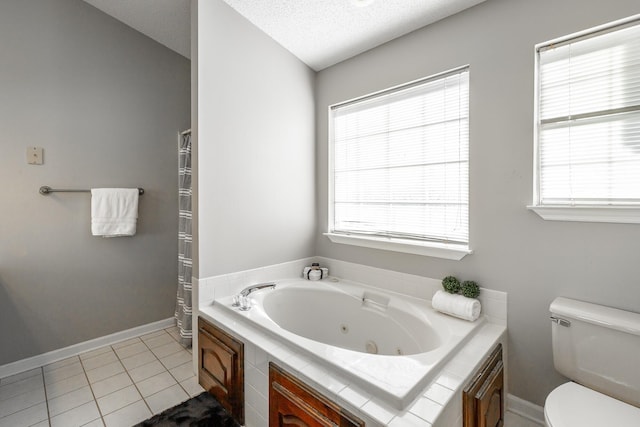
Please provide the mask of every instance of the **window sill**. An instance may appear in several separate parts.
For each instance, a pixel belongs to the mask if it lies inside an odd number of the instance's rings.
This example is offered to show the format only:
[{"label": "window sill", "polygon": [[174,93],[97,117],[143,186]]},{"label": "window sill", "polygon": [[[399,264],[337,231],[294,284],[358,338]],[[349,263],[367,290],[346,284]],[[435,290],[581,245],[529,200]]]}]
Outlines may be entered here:
[{"label": "window sill", "polygon": [[368,237],[331,233],[324,233],[332,242],[337,243],[391,251],[420,255],[452,260],[460,260],[465,256],[472,253],[468,246],[464,245],[460,245],[431,242],[416,242],[408,240],[386,238],[374,237]]},{"label": "window sill", "polygon": [[528,209],[533,211],[545,220],[562,221],[595,222],[618,223],[640,223],[640,207],[618,207],[604,206],[598,207],[576,206],[527,206]]}]

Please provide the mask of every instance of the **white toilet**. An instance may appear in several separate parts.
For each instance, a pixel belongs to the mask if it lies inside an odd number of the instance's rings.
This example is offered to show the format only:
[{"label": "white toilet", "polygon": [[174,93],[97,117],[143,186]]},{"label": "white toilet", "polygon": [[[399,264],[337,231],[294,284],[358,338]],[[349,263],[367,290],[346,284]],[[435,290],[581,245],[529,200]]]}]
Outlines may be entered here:
[{"label": "white toilet", "polygon": [[640,314],[564,298],[556,298],[550,306],[552,317],[552,339],[554,364],[557,371],[572,380],[554,389],[547,397],[544,408],[546,427],[640,427]]}]

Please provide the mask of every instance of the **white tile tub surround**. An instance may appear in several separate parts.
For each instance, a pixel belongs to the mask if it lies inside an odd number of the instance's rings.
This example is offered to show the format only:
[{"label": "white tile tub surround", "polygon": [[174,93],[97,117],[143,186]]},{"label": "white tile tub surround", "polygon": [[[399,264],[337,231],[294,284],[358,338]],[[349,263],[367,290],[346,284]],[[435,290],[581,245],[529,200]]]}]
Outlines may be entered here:
[{"label": "white tile tub surround", "polygon": [[[405,295],[430,301],[435,293],[442,288],[441,279],[431,278],[388,270],[322,257],[312,257],[279,264],[249,270],[201,279],[193,278],[196,285],[198,306],[209,305],[216,299],[236,294],[245,287],[253,284],[274,281],[284,278],[301,277],[304,267],[316,262],[329,268],[330,276],[344,279],[374,287],[390,292]],[[503,326],[507,326],[507,293],[481,287],[479,299],[482,305],[482,313],[490,323],[495,323]]]},{"label": "white tile tub surround", "polygon": [[480,329],[444,367],[422,394],[403,410],[398,410],[377,398],[332,370],[320,361],[299,353],[295,349],[260,330],[231,316],[212,302],[224,297],[236,294],[245,287],[257,283],[301,276],[304,267],[316,262],[329,268],[331,276],[365,284],[385,291],[422,299],[428,304],[436,291],[442,288],[441,279],[435,279],[321,257],[312,257],[281,264],[197,280],[199,286],[197,298],[199,311],[204,318],[228,331],[245,343],[245,380],[246,396],[245,415],[247,427],[268,425],[268,362],[273,361],[303,380],[363,419],[367,426],[413,426],[460,427],[462,423],[461,392],[471,375],[498,341],[503,343],[505,365],[507,361],[506,353],[507,293],[481,288],[480,300],[482,305],[482,313],[488,321]]},{"label": "white tile tub surround", "polygon": [[348,379],[331,370],[318,360],[299,353],[293,348],[247,323],[240,321],[224,309],[215,305],[201,306],[201,316],[237,337],[245,343],[245,387],[246,395],[245,411],[246,427],[260,427],[268,424],[268,362],[274,362],[364,420],[368,427],[387,426],[460,427],[462,423],[461,416],[461,391],[471,375],[497,342],[502,342],[506,353],[506,327],[486,322],[480,329],[444,367],[416,399],[403,410],[398,410],[371,395],[365,390],[350,383]]},{"label": "white tile tub surround", "polygon": [[304,267],[309,265],[313,262],[319,262],[314,258],[306,258],[284,263],[216,276],[205,278],[196,279],[198,283],[198,300],[200,306],[211,304],[214,299],[239,293],[244,287],[258,283],[276,281],[283,278],[301,277]]},{"label": "white tile tub surround", "polygon": [[[322,257],[317,257],[314,261],[328,267],[331,276],[337,277],[361,283],[390,292],[406,295],[430,301],[435,293],[442,288],[442,280],[388,270]],[[482,314],[486,316],[489,322],[507,326],[507,293],[481,287],[479,299],[482,306]]]}]

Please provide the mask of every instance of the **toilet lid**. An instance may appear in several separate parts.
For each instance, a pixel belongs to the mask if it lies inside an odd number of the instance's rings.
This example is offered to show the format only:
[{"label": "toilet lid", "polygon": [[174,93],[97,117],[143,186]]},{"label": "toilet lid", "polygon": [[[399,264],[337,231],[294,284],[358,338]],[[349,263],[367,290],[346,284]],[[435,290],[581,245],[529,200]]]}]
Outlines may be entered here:
[{"label": "toilet lid", "polygon": [[549,427],[601,427],[605,426],[628,427],[640,427],[640,408],[633,406],[590,389],[573,382],[569,382],[558,387],[551,392],[545,402],[544,410],[546,422]]}]

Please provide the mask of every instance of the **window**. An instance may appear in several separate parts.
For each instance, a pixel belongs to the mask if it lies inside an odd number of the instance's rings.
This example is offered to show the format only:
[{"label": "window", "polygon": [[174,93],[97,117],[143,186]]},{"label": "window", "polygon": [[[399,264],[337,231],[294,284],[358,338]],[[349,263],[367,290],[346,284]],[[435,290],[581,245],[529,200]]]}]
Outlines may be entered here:
[{"label": "window", "polygon": [[640,16],[631,19],[537,46],[537,101],[534,197],[532,209],[546,219],[563,220],[615,222],[640,222]]},{"label": "window", "polygon": [[460,259],[470,252],[468,242],[469,110],[469,67],[465,67],[332,106],[329,111],[330,135],[329,231],[326,235],[335,242],[455,259]]}]

